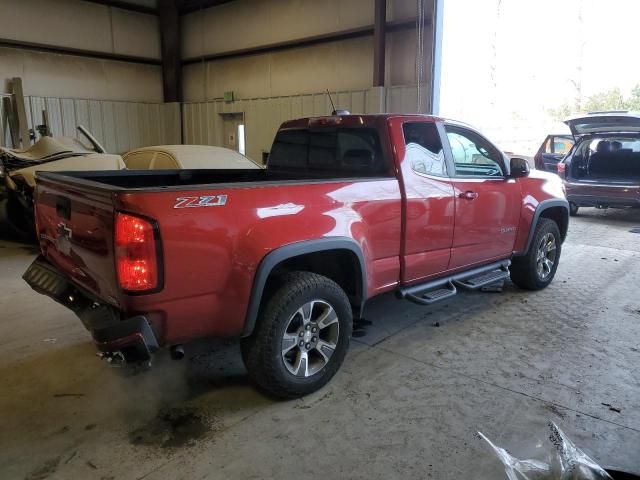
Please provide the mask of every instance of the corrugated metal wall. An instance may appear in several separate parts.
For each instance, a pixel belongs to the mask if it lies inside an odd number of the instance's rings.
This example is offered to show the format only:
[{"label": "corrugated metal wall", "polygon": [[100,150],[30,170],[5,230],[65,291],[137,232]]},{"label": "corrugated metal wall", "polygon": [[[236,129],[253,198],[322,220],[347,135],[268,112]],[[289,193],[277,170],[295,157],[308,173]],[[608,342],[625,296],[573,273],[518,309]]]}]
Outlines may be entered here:
[{"label": "corrugated metal wall", "polygon": [[[184,143],[189,144],[223,145],[223,113],[244,113],[245,121],[246,154],[258,162],[262,159],[262,153],[270,150],[274,135],[281,123],[292,118],[326,115],[331,114],[332,108],[326,93],[269,98],[247,99],[231,102],[220,100],[184,104],[183,112]],[[367,112],[366,90],[345,92],[331,92],[337,108],[344,108],[354,112]]]},{"label": "corrugated metal wall", "polygon": [[[51,130],[55,136],[76,136],[76,125],[85,125],[110,153],[122,153],[135,148],[151,145],[181,143],[180,105],[74,99],[30,96],[25,98],[29,129],[42,123],[42,111],[47,110]],[[282,97],[247,99],[230,102],[219,100],[184,104],[182,111],[185,144],[223,145],[223,113],[243,113],[245,118],[245,128],[247,155],[257,161],[261,161],[263,152],[269,152],[276,131],[282,122],[295,118],[327,115],[331,113],[332,107],[326,92]],[[417,112],[417,93],[415,85],[336,92],[330,92],[336,107],[356,113],[379,113],[383,112],[412,113]],[[9,141],[5,115],[0,101],[0,144],[8,145]],[[423,111],[428,111],[428,90],[425,86]]]},{"label": "corrugated metal wall", "polygon": [[[418,94],[416,85],[409,86],[400,86],[386,87],[386,96],[385,98],[386,112],[401,113],[418,113]],[[421,84],[421,102],[422,104],[421,113],[431,112],[430,101],[430,86]]]},{"label": "corrugated metal wall", "polygon": [[[43,110],[47,111],[50,128],[54,136],[77,136],[76,126],[82,125],[89,129],[103,145],[109,153],[122,153],[138,147],[162,144],[181,144],[180,107],[179,103],[163,104],[93,100],[30,96],[24,98],[29,128],[42,124]],[[2,122],[0,144],[9,145],[6,129],[6,115],[0,111]]]},{"label": "corrugated metal wall", "polygon": [[[246,99],[226,103],[221,99],[206,102],[186,103],[183,107],[184,142],[188,144],[223,145],[223,113],[244,113],[245,121],[246,151],[248,157],[261,162],[262,153],[270,150],[274,135],[282,122],[296,118],[329,115],[333,109],[326,93],[311,94],[281,97]],[[415,113],[417,109],[417,95],[415,86],[404,86],[377,89],[330,92],[336,108],[348,110],[353,113],[380,113],[384,111],[402,113]],[[425,104],[422,110],[427,112],[428,90],[425,85]]]}]

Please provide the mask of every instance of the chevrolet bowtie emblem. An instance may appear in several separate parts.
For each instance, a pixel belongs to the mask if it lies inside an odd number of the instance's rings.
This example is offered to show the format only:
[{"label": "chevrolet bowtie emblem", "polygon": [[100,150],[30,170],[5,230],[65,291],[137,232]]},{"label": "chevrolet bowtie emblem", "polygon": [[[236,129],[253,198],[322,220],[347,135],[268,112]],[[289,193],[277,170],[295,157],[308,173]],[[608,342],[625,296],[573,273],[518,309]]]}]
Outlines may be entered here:
[{"label": "chevrolet bowtie emblem", "polygon": [[58,233],[58,237],[65,237],[69,239],[73,238],[72,237],[72,230],[65,224],[61,222],[62,223],[59,223],[57,227]]}]

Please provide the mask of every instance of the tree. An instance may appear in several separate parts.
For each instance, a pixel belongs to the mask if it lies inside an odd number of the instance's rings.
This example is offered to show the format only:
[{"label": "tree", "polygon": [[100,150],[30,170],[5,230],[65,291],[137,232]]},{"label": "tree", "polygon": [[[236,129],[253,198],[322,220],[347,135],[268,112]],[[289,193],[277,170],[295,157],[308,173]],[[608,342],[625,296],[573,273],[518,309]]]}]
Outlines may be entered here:
[{"label": "tree", "polygon": [[594,111],[617,110],[624,110],[626,102],[619,88],[616,87],[607,91],[598,93],[588,98],[584,105],[583,111],[590,112]]},{"label": "tree", "polygon": [[631,92],[631,96],[626,100],[625,107],[629,110],[640,111],[640,84],[634,87]]},{"label": "tree", "polygon": [[556,108],[547,109],[548,114],[555,120],[561,121],[572,114],[600,111],[615,110],[635,110],[640,111],[640,83],[632,89],[629,98],[624,98],[620,89],[616,87],[589,97],[578,108],[574,104],[566,103]]}]

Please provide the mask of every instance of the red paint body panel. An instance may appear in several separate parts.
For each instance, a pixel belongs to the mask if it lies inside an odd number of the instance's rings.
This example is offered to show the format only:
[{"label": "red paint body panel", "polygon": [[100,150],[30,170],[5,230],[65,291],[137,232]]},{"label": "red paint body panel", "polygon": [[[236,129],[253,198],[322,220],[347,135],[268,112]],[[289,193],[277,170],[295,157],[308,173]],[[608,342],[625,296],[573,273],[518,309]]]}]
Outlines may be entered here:
[{"label": "red paint body panel", "polygon": [[[455,211],[455,197],[451,179],[417,174],[405,159],[405,143],[401,125],[409,118],[413,123],[419,120],[415,117],[398,117],[389,119],[389,130],[399,171],[399,179],[404,195],[404,229],[402,244],[403,283],[413,282],[442,273],[448,269],[453,238]],[[433,121],[432,117],[421,117],[422,121]]]},{"label": "red paint body panel", "polygon": [[[288,121],[281,128],[308,126],[363,125],[378,129],[392,167],[391,177],[367,179],[209,185],[182,192],[178,186],[171,189],[109,190],[109,186],[99,188],[44,178],[39,179],[35,197],[37,222],[41,248],[45,257],[95,297],[118,308],[124,318],[144,313],[162,344],[177,344],[201,337],[239,335],[243,330],[257,268],[268,253],[288,244],[327,237],[349,237],[357,242],[364,256],[367,278],[366,299],[405,284],[443,275],[462,266],[490,261],[496,257],[507,258],[525,245],[536,205],[548,198],[563,198],[559,177],[532,174],[529,178],[471,182],[417,175],[404,160],[403,121],[443,122],[436,117],[400,115],[356,116]],[[163,285],[157,293],[130,295],[118,289],[113,248],[113,215],[117,210],[156,221],[159,237]],[[174,208],[177,196],[198,196],[228,195],[226,205],[208,208]],[[460,206],[457,194],[472,187],[480,194],[476,200]],[[59,198],[70,199],[71,218],[64,218]],[[73,231],[71,237],[61,234],[61,224]]]},{"label": "red paint body panel", "polygon": [[[453,183],[455,191],[456,205],[454,237],[449,268],[454,269],[486,262],[488,258],[505,258],[512,254],[521,212],[521,197],[519,181],[512,179],[456,179]],[[472,193],[471,198],[464,198],[467,192]]]}]

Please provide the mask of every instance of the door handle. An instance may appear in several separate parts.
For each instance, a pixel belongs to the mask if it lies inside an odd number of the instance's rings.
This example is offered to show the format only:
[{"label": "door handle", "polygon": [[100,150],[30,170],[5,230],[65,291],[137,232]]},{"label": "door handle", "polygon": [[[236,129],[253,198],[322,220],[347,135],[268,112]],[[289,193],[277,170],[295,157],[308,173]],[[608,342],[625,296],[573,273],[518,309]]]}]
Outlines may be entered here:
[{"label": "door handle", "polygon": [[467,191],[459,193],[458,197],[462,199],[470,200],[474,200],[475,199],[478,197],[478,193],[476,192],[470,191]]}]

